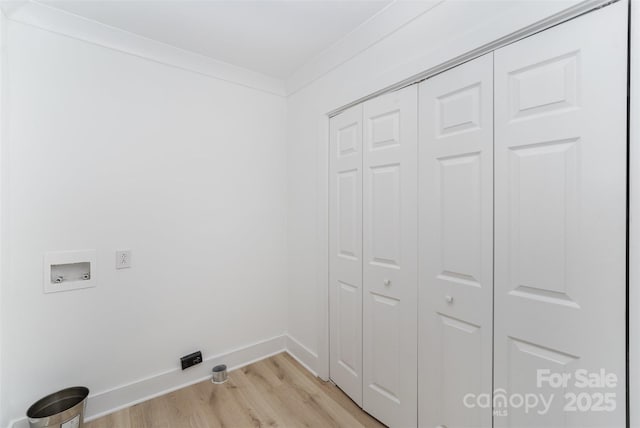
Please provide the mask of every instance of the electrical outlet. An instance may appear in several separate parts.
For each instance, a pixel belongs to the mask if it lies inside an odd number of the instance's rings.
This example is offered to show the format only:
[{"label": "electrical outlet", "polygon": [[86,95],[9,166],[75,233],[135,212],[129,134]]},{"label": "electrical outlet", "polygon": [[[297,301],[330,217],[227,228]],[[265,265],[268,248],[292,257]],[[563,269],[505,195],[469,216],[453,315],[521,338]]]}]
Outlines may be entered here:
[{"label": "electrical outlet", "polygon": [[116,269],[130,268],[131,266],[131,251],[129,250],[118,250],[120,251],[116,251]]},{"label": "electrical outlet", "polygon": [[203,361],[201,352],[199,351],[198,351],[180,358],[182,370],[186,370],[185,369],[200,363]]}]

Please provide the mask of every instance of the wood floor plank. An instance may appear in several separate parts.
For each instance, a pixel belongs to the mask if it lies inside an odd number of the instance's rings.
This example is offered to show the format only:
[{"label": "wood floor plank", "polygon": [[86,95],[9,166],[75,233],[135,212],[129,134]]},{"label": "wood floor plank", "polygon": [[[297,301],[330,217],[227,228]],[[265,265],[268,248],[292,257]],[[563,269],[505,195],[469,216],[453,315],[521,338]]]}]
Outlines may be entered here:
[{"label": "wood floor plank", "polygon": [[348,412],[358,420],[362,426],[375,428],[380,427],[385,427],[379,421],[364,411],[354,402],[339,388],[330,382],[325,382],[316,377],[303,367],[288,353],[283,353],[279,355],[290,362],[302,375],[307,377],[312,381],[333,400],[344,408]]},{"label": "wood floor plank", "polygon": [[[263,361],[248,371],[248,376],[252,383],[257,389],[264,388],[266,394],[272,395],[272,401],[276,403],[280,402],[286,409],[282,414],[290,416],[297,424],[297,426],[336,426],[335,422],[331,416],[322,409],[318,409],[315,405],[315,401],[308,391],[301,391],[299,387],[293,384],[287,379],[286,375],[278,377],[276,371],[272,370],[272,366],[267,363],[271,359]],[[260,382],[267,376],[255,377],[256,373],[271,373],[274,378],[278,379],[279,387],[268,389],[265,384]]]},{"label": "wood floor plank", "polygon": [[207,380],[116,412],[85,424],[87,428],[247,428],[277,427],[286,428],[309,427],[381,428],[385,426],[361,409],[333,384],[322,381],[310,373],[288,354],[282,353],[231,372],[227,384],[215,385]]},{"label": "wood floor plank", "polygon": [[258,393],[268,397],[276,417],[279,426],[285,427],[290,426],[312,426],[308,420],[313,415],[306,415],[302,419],[295,408],[300,405],[290,393],[286,391],[286,387],[273,371],[272,372],[262,361],[248,370],[243,370],[247,379]]},{"label": "wood floor plank", "polygon": [[102,419],[104,420],[104,424],[102,428],[113,428],[117,427],[122,428],[130,428],[130,408],[126,408],[118,412],[108,415]]},{"label": "wood floor plank", "polygon": [[333,400],[340,405],[360,422],[361,426],[374,428],[381,427],[385,427],[379,421],[364,411],[354,402],[339,388],[330,382],[325,382],[314,376],[297,362],[291,355],[287,353],[281,354],[282,358],[289,360],[294,366],[298,368],[299,372],[310,379]]},{"label": "wood floor plank", "polygon": [[303,368],[294,360],[285,359],[283,354],[273,357],[273,362],[279,364],[283,369],[285,383],[294,386],[298,392],[307,396],[311,407],[326,414],[332,421],[332,426],[338,426],[359,427],[363,426],[357,419],[334,400],[319,387],[320,380],[311,376],[307,376],[307,371]]}]

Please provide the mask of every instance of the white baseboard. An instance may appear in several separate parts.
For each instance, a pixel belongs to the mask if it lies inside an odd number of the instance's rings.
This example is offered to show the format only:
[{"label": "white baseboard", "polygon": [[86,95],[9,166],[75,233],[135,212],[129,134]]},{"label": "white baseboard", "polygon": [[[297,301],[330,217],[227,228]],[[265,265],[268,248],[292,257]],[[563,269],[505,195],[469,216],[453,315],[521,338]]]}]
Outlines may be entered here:
[{"label": "white baseboard", "polygon": [[[210,371],[213,366],[222,363],[227,364],[229,371],[234,370],[285,351],[316,377],[317,374],[318,355],[288,334],[285,334],[261,341],[214,356],[207,358],[203,363],[184,372],[179,369],[174,369],[91,395],[88,400],[85,420],[90,421],[114,412],[202,381],[210,378]],[[23,417],[15,420],[9,424],[9,428],[28,428],[28,419]]]},{"label": "white baseboard", "polygon": [[319,376],[316,369],[318,362],[318,355],[302,344],[290,335],[286,333],[286,351],[304,367],[315,376]]},{"label": "white baseboard", "polygon": [[[88,400],[85,420],[90,421],[122,409],[210,378],[210,371],[214,365],[225,363],[230,371],[285,351],[290,338],[286,335],[282,335],[261,341],[214,356],[207,358],[204,363],[196,366],[184,372],[179,369],[174,369],[91,395]],[[12,421],[8,426],[12,428],[28,428],[28,418],[24,417]],[[308,368],[305,362],[300,363]]]}]

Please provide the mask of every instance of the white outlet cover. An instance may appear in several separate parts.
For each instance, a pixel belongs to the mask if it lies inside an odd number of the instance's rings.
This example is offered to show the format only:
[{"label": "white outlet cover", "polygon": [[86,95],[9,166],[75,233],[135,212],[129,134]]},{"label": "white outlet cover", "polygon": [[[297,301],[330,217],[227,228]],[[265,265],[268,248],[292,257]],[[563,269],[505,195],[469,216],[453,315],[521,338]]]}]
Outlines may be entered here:
[{"label": "white outlet cover", "polygon": [[131,251],[129,250],[119,250],[117,251],[116,252],[116,258],[115,262],[116,264],[116,269],[120,269],[129,268],[131,267]]}]

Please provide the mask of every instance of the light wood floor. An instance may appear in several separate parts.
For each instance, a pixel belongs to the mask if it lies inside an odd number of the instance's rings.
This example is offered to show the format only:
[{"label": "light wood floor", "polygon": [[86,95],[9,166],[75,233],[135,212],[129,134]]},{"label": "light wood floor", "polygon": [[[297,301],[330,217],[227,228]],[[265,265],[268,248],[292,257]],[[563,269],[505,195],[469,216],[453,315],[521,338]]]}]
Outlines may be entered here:
[{"label": "light wood floor", "polygon": [[209,428],[227,427],[231,428],[258,427],[385,427],[363,411],[346,396],[340,389],[313,376],[288,354],[283,353],[229,373],[229,381],[222,385],[214,385],[208,380],[131,407],[93,421],[85,425],[90,428]]}]

